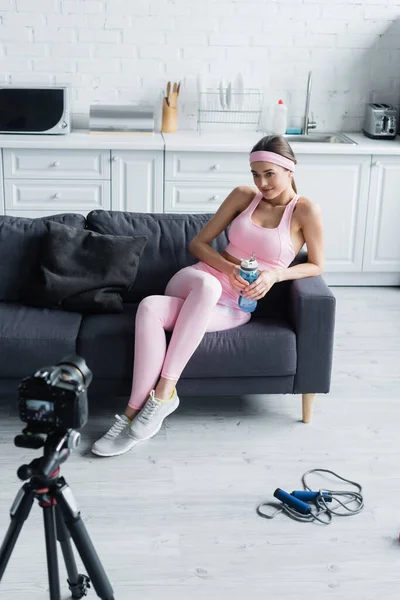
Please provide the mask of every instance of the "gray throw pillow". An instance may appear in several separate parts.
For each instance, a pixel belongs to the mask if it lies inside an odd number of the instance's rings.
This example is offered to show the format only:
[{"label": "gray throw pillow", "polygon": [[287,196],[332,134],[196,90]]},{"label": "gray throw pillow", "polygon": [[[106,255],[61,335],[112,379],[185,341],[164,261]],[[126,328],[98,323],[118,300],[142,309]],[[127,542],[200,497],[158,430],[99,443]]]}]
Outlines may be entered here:
[{"label": "gray throw pillow", "polygon": [[39,307],[55,308],[84,313],[118,313],[123,311],[123,295],[134,283],[140,259],[148,239],[144,236],[129,237],[100,234],[89,230],[80,230],[53,222],[47,222],[47,234],[40,245],[38,266],[28,284],[24,288],[22,294],[24,303]]}]

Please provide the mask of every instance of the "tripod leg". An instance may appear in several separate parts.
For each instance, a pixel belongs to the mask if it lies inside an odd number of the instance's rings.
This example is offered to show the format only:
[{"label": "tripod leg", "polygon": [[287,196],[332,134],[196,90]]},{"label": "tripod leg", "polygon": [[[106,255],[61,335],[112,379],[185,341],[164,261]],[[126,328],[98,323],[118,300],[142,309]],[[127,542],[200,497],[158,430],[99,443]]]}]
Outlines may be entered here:
[{"label": "tripod leg", "polygon": [[56,492],[56,499],[63,515],[65,524],[68,529],[83,562],[97,594],[103,600],[114,600],[113,591],[99,558],[82,521],[80,517],[80,512],[75,500],[69,487],[64,480],[62,487],[59,487]]},{"label": "tripod leg", "polygon": [[30,484],[28,483],[22,486],[18,493],[10,510],[11,521],[2,545],[0,549],[0,581],[4,573],[13,550],[25,520],[28,518],[34,499],[34,492]]},{"label": "tripod leg", "polygon": [[50,498],[49,502],[43,500],[40,504],[43,509],[46,547],[48,574],[51,600],[60,600],[60,588],[57,553],[55,518],[55,507],[53,498]]},{"label": "tripod leg", "polygon": [[60,507],[56,503],[56,517],[57,539],[60,543],[68,575],[68,584],[73,599],[79,599],[86,595],[87,590],[90,586],[89,579],[86,575],[80,575],[78,572],[74,555],[71,543],[70,534],[64,522]]}]

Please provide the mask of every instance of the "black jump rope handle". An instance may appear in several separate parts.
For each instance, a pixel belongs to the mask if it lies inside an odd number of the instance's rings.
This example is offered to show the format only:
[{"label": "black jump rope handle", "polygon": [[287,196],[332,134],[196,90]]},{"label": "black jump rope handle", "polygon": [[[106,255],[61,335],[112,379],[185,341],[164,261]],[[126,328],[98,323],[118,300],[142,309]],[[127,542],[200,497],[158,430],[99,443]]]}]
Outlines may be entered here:
[{"label": "black jump rope handle", "polygon": [[291,508],[302,514],[310,514],[312,508],[308,504],[279,488],[277,488],[274,493],[274,497],[278,499]]},{"label": "black jump rope handle", "polygon": [[322,496],[325,502],[332,502],[332,495],[328,492],[322,492],[299,490],[291,491],[291,495],[300,500],[306,502],[315,501],[318,496]]},{"label": "black jump rope handle", "polygon": [[290,494],[279,488],[277,488],[274,493],[274,497],[278,499],[291,508],[302,514],[306,515],[311,513],[311,507],[305,502],[315,501],[316,498],[321,495],[327,503],[332,501],[332,496],[327,492],[322,492],[322,494],[314,491],[296,490]]}]

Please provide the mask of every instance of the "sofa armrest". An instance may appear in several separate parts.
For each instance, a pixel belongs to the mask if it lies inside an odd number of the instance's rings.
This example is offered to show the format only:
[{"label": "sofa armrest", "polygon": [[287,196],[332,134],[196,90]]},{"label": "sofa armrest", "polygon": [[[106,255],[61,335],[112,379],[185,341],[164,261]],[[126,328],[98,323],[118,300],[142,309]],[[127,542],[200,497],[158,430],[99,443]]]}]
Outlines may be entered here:
[{"label": "sofa armrest", "polygon": [[297,345],[297,370],[294,381],[293,393],[329,393],[331,377],[335,319],[336,301],[335,296],[325,282],[322,276],[314,276],[291,281],[289,288],[289,298],[288,307],[290,320],[296,333]]}]

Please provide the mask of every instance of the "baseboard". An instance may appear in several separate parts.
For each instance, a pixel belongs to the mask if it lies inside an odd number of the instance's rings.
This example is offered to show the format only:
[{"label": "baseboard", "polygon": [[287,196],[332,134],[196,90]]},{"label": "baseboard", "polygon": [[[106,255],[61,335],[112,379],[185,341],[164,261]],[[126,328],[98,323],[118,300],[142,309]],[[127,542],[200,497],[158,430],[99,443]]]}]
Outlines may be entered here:
[{"label": "baseboard", "polygon": [[400,286],[400,272],[396,272],[378,273],[374,272],[354,273],[351,272],[347,273],[324,272],[323,277],[328,286],[378,286]]}]

